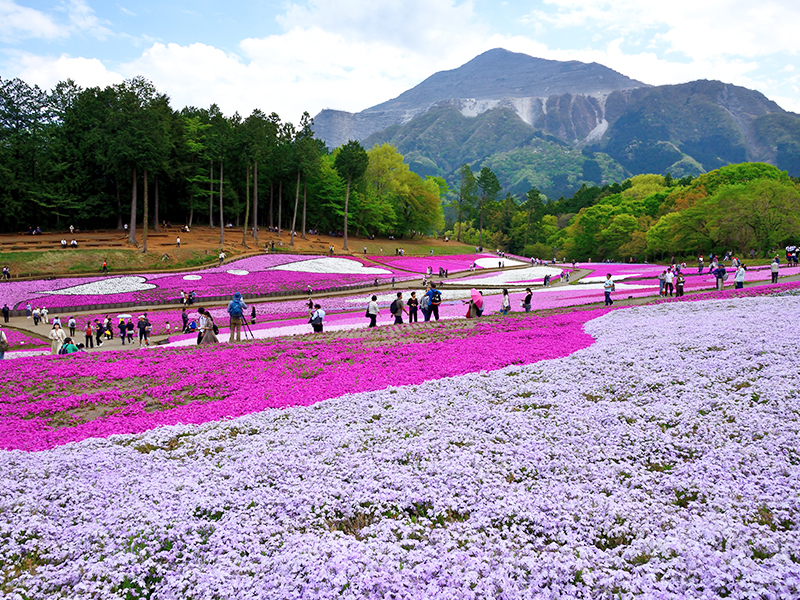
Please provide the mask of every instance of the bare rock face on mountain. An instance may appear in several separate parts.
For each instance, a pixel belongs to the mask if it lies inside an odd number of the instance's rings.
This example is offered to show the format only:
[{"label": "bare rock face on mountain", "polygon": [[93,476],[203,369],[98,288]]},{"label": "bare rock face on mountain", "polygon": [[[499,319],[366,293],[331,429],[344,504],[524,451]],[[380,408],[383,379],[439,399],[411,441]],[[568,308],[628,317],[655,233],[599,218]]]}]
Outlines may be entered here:
[{"label": "bare rock face on mountain", "polygon": [[474,116],[499,107],[511,108],[528,124],[535,124],[548,115],[547,122],[566,137],[583,139],[594,131],[603,130],[603,107],[606,97],[614,91],[647,87],[641,83],[596,63],[564,62],[541,59],[496,48],[484,53],[457,69],[439,72],[396,98],[357,113],[323,109],[314,119],[315,134],[333,148],[351,139],[360,140],[393,124],[403,124],[437,106],[451,105],[467,116]]}]

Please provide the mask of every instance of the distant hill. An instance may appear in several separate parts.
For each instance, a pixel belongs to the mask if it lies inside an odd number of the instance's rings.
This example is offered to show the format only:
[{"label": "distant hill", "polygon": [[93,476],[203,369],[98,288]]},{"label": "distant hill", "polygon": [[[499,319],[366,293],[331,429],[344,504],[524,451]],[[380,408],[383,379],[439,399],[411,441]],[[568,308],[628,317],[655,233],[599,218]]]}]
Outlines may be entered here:
[{"label": "distant hill", "polygon": [[535,185],[551,198],[570,195],[583,183],[599,185],[641,173],[670,173],[676,177],[700,174],[731,163],[763,160],[800,177],[800,115],[789,113],[757,91],[716,81],[704,80],[669,86],[648,86],[597,64],[551,61],[497,49],[481,55],[457,69],[437,73],[396,98],[354,114],[340,111],[323,111],[315,117],[315,133],[333,147],[353,138],[362,141],[366,147],[385,142],[393,143],[419,175],[438,175],[452,181],[456,169],[466,162],[476,170],[485,165],[496,171],[506,191],[520,194]]},{"label": "distant hill", "polygon": [[528,123],[533,123],[547,111],[547,98],[565,94],[582,95],[593,98],[596,104],[601,104],[606,96],[613,91],[647,86],[597,63],[567,62],[541,59],[501,49],[492,49],[454,70],[438,72],[396,98],[357,113],[325,109],[314,117],[314,133],[331,147],[336,147],[351,139],[362,139],[393,124],[402,124],[444,102],[455,107],[467,116],[473,116],[499,106],[511,107]]}]

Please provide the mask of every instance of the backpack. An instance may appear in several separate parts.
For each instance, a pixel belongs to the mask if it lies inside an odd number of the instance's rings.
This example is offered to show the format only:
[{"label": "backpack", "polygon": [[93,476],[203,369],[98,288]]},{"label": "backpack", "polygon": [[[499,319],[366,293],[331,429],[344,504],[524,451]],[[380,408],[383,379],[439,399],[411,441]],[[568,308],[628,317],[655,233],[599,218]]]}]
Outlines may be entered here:
[{"label": "backpack", "polygon": [[233,300],[230,307],[229,311],[231,317],[236,318],[241,318],[243,314],[242,311],[242,307],[241,302],[237,300]]},{"label": "backpack", "polygon": [[58,352],[59,355],[63,355],[68,354],[67,349],[67,345],[63,343]]},{"label": "backpack", "polygon": [[396,299],[391,303],[390,308],[390,312],[393,316],[397,314],[398,305],[397,307],[397,301]]},{"label": "backpack", "polygon": [[434,289],[433,291],[432,289],[431,300],[431,304],[436,305],[440,304],[441,302],[441,294],[439,290]]}]

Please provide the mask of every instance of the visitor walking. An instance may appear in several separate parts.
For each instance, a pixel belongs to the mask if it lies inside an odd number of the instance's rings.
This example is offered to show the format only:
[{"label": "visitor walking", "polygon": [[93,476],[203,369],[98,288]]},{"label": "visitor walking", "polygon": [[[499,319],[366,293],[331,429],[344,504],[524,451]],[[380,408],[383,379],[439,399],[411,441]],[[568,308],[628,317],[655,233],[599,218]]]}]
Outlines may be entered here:
[{"label": "visitor walking", "polygon": [[403,322],[402,316],[404,312],[408,312],[405,306],[405,302],[402,298],[402,292],[397,292],[397,296],[395,300],[391,303],[390,308],[390,312],[394,317],[394,324],[402,324]]},{"label": "visitor walking", "polygon": [[409,317],[409,323],[418,322],[418,313],[419,301],[416,296],[416,292],[411,292],[411,295],[409,299],[407,304]]},{"label": "visitor walking", "polygon": [[676,297],[682,297],[684,294],[685,277],[682,273],[678,272],[675,279]]},{"label": "visitor walking", "polygon": [[325,311],[321,308],[320,304],[315,304],[314,307],[315,309],[310,318],[310,322],[315,333],[319,333],[323,332],[323,323],[325,315]]},{"label": "visitor walking", "polygon": [[716,290],[724,290],[724,282],[727,276],[726,270],[723,264],[719,263],[717,267],[713,272],[716,279]]},{"label": "visitor walking", "polygon": [[430,313],[424,321],[430,321],[430,315],[434,316],[436,321],[440,319],[439,312],[439,307],[442,301],[442,296],[440,291],[436,287],[435,283],[431,281],[431,287],[426,294],[429,299],[429,309]]},{"label": "visitor walking", "polygon": [[531,308],[532,296],[532,292],[530,288],[526,288],[526,295],[522,302],[522,306],[526,312],[530,312]]},{"label": "visitor walking", "polygon": [[93,337],[94,332],[92,327],[91,322],[87,322],[86,326],[84,330],[85,342],[85,347],[92,348],[94,347],[94,335]]},{"label": "visitor walking", "polygon": [[107,266],[107,262],[108,261],[104,260],[102,265],[102,269],[101,270],[103,274],[107,274],[109,271]]},{"label": "visitor walking", "polygon": [[373,295],[368,305],[366,312],[366,316],[370,321],[369,328],[375,328],[378,315],[380,314],[379,309],[377,302],[377,296]]},{"label": "visitor walking", "polygon": [[671,269],[668,269],[665,274],[664,287],[664,296],[668,295],[671,297],[673,296],[674,284],[673,286],[674,278],[674,274]]},{"label": "visitor walking", "polygon": [[774,261],[770,264],[771,278],[771,283],[775,284],[778,282],[779,264],[777,256],[772,260]]},{"label": "visitor walking", "polygon": [[615,285],[611,279],[611,275],[610,273],[606,275],[606,279],[604,282],[604,286],[605,306],[613,305],[613,301],[611,298],[611,294],[615,289]]},{"label": "visitor walking", "polygon": [[213,318],[209,311],[205,311],[205,320],[204,325],[201,331],[201,337],[198,344],[218,344],[219,342],[217,337],[218,329],[214,322]]},{"label": "visitor walking", "polygon": [[508,291],[505,287],[502,291],[502,297],[501,308],[500,313],[506,316],[510,310],[510,301]]},{"label": "visitor walking", "polygon": [[226,257],[226,255],[224,252],[220,252],[219,257],[219,266],[222,266],[223,262]]},{"label": "visitor walking", "polygon": [[75,337],[75,333],[77,324],[75,319],[71,315],[68,319],[68,325],[70,333],[70,337],[73,338]]},{"label": "visitor walking", "polygon": [[4,322],[4,323],[8,323],[9,321],[10,310],[6,303],[3,305],[2,311]]},{"label": "visitor walking", "polygon": [[742,289],[744,284],[745,275],[746,269],[743,264],[739,264],[735,274],[735,280],[734,278],[735,285],[735,289]]}]

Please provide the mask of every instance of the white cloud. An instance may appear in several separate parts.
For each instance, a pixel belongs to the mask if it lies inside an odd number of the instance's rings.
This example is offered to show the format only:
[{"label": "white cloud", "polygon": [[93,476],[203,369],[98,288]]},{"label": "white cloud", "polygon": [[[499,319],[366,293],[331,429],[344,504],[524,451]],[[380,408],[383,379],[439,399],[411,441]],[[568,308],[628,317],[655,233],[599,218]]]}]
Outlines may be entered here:
[{"label": "white cloud", "polygon": [[14,55],[13,62],[16,66],[16,71],[13,75],[32,85],[38,85],[44,89],[50,89],[60,81],[70,78],[83,87],[103,87],[120,82],[124,79],[122,75],[108,70],[100,60],[62,55],[58,57],[46,57],[19,53]]},{"label": "white cloud", "polygon": [[53,39],[67,35],[67,31],[58,25],[51,16],[34,9],[16,4],[13,0],[0,0],[0,38],[4,41],[12,41],[22,38],[32,38]]},{"label": "white cloud", "polygon": [[57,7],[55,13],[66,13],[67,22],[60,22],[51,14],[17,4],[14,0],[0,0],[0,39],[6,42],[13,42],[22,39],[36,39],[53,40],[59,38],[65,38],[75,33],[87,33],[99,39],[104,39],[112,33],[97,16],[92,8],[83,0],[70,0],[67,4]]}]

